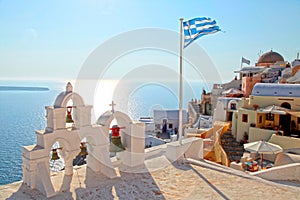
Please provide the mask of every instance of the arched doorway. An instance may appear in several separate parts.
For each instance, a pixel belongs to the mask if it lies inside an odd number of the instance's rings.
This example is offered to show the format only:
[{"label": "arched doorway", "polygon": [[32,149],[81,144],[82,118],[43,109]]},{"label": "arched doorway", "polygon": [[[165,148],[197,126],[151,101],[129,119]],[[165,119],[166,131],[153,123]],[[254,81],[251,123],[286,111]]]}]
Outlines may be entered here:
[{"label": "arched doorway", "polygon": [[205,101],[204,111],[204,115],[211,115],[212,113],[212,107],[211,109],[212,105],[211,106],[210,102],[207,101],[206,103]]},{"label": "arched doorway", "polygon": [[[280,115],[280,124],[281,128],[284,132],[285,137],[286,136],[290,136],[290,132],[291,126],[290,128],[291,120],[291,115],[289,114],[285,114],[287,115]],[[281,104],[281,107],[289,109],[291,109],[291,105],[287,102],[285,102]]]},{"label": "arched doorway", "polygon": [[291,109],[291,105],[289,103],[285,102],[281,104],[281,107],[289,109]]}]

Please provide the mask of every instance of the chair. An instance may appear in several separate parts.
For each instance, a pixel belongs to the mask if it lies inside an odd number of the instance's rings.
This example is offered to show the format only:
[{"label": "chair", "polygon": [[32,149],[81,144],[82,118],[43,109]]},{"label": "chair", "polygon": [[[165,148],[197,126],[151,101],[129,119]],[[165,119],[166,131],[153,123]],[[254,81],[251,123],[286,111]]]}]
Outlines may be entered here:
[{"label": "chair", "polygon": [[253,161],[251,166],[250,164],[248,167],[248,171],[254,172],[258,171],[259,168],[256,161]]}]

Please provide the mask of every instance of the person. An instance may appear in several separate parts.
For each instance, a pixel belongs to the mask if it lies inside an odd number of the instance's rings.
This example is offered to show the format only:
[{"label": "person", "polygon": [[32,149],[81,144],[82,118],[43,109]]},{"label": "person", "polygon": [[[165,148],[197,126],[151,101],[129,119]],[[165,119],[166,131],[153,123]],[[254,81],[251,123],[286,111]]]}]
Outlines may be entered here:
[{"label": "person", "polygon": [[244,132],[244,138],[243,142],[244,144],[248,142],[248,136],[247,132]]},{"label": "person", "polygon": [[165,123],[163,124],[162,133],[167,133],[167,124]]},{"label": "person", "polygon": [[176,128],[175,127],[174,132],[177,136],[178,132],[178,129]]}]

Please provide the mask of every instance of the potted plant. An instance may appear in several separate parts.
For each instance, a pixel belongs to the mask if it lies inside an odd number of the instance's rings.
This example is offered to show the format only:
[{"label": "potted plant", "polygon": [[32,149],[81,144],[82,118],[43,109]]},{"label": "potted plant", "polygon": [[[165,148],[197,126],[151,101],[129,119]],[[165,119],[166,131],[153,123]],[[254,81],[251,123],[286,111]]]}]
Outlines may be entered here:
[{"label": "potted plant", "polygon": [[251,127],[256,127],[256,124],[255,123],[251,123],[250,126]]},{"label": "potted plant", "polygon": [[258,104],[254,104],[253,106],[254,110],[256,110],[260,107],[259,106]]}]

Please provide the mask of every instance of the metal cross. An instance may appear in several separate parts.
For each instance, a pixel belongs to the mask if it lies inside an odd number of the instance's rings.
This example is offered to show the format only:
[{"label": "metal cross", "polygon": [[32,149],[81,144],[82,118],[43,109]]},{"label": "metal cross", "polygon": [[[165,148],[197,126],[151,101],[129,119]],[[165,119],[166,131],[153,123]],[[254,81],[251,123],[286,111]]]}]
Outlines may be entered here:
[{"label": "metal cross", "polygon": [[111,112],[114,113],[114,107],[116,104],[114,102],[113,100],[111,104],[108,105],[112,107],[112,108]]}]

